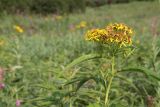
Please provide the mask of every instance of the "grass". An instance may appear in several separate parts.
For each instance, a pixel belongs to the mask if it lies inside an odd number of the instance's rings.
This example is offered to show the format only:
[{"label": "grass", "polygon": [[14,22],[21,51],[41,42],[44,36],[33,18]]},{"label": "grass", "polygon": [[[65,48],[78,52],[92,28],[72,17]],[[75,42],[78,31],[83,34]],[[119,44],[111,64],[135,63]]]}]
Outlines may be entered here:
[{"label": "grass", "polygon": [[[72,76],[70,72],[64,71],[64,68],[72,61],[79,56],[91,53],[95,53],[95,45],[84,40],[84,33],[89,29],[99,27],[103,27],[112,22],[122,22],[132,27],[135,31],[134,44],[136,44],[136,51],[122,65],[121,58],[117,61],[118,67],[131,66],[142,66],[149,70],[153,74],[158,76],[160,72],[159,59],[159,53],[158,48],[160,44],[160,40],[158,36],[160,36],[160,20],[160,4],[156,2],[134,2],[127,4],[118,4],[96,8],[88,8],[86,13],[65,15],[61,20],[56,20],[55,16],[51,15],[46,16],[36,15],[13,15],[3,14],[0,18],[0,38],[6,43],[0,47],[0,65],[5,71],[3,83],[5,83],[5,87],[0,94],[0,107],[15,107],[15,103],[17,99],[23,100],[22,107],[35,107],[39,105],[41,107],[51,107],[46,105],[58,106],[56,98],[53,93],[57,90],[61,90],[61,84],[68,81]],[[142,75],[138,75],[135,73],[127,73],[129,74],[124,74],[129,82],[133,84],[141,93],[134,92],[130,86],[126,83],[122,83],[123,88],[117,84],[122,84],[118,80],[114,87],[122,88],[116,93],[114,89],[112,94],[126,95],[121,98],[116,98],[112,95],[111,101],[113,107],[123,107],[127,106],[138,107],[146,106],[149,101],[147,100],[149,95],[155,99],[155,104],[158,107],[158,99],[160,96],[156,93],[159,92],[158,80],[146,78]],[[108,62],[94,60],[92,61],[88,61],[77,66],[72,69],[74,71],[84,71],[86,67],[93,70],[97,70],[96,67],[100,67],[107,66]],[[74,27],[82,21],[87,21],[87,27],[78,29]],[[24,29],[24,33],[17,33],[13,27],[15,25],[19,25]],[[153,39],[155,34],[157,35],[156,41]],[[48,101],[44,100],[38,100],[39,99],[48,98]],[[70,105],[64,104],[63,107],[67,107]],[[94,105],[90,104],[90,107],[94,107]],[[127,93],[130,97],[128,99]]]}]

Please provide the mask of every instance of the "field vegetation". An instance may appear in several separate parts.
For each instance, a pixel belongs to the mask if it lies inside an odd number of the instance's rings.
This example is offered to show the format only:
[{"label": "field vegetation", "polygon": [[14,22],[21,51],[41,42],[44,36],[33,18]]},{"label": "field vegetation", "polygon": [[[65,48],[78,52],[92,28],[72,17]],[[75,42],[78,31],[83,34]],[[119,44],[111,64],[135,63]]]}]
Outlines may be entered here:
[{"label": "field vegetation", "polygon": [[[160,4],[157,0],[156,2],[135,2],[120,4],[105,5],[103,6],[94,8],[88,7],[87,8],[85,13],[74,13],[61,15],[55,14],[44,15],[38,14],[39,15],[31,14],[18,14],[13,15],[5,13],[1,14],[0,19],[0,107],[78,107],[154,107],[160,107],[160,28]],[[101,47],[93,42],[89,42],[85,40],[85,35],[88,30],[96,28],[104,28],[111,23],[123,23],[132,28],[133,32],[132,48],[127,54],[114,57],[114,61],[107,57],[108,50],[101,51]],[[117,75],[113,78],[107,98],[106,92],[110,78],[113,76],[111,71],[118,71]],[[98,57],[102,53],[105,57]],[[114,70],[110,69],[114,66]]]}]

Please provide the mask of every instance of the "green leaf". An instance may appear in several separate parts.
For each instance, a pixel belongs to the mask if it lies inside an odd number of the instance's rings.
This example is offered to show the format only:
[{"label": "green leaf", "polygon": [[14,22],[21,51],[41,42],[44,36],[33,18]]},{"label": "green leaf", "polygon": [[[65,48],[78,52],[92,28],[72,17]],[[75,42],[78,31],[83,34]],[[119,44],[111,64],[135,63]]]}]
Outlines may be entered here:
[{"label": "green leaf", "polygon": [[127,83],[129,83],[127,84],[131,86],[138,92],[139,92],[138,88],[133,84],[132,80],[129,79],[124,76],[120,75],[117,75],[115,76],[122,80],[126,82]]},{"label": "green leaf", "polygon": [[78,88],[82,88],[80,87],[83,86],[83,84],[84,84],[88,81],[94,78],[92,77],[88,77],[90,78],[85,78],[80,81],[77,86],[76,91],[80,89]]},{"label": "green leaf", "polygon": [[93,59],[97,58],[101,58],[101,55],[95,54],[91,54],[87,55],[84,55],[78,58],[73,61],[68,65],[67,64],[66,69],[68,69],[82,62]]},{"label": "green leaf", "polygon": [[81,80],[78,78],[77,79],[73,79],[64,84],[64,86],[72,84],[77,82]]},{"label": "green leaf", "polygon": [[142,73],[149,78],[151,77],[159,81],[160,81],[160,78],[153,73],[155,72],[152,72],[145,68],[141,67],[133,67],[129,68],[123,69],[117,72],[137,72]]},{"label": "green leaf", "polygon": [[96,103],[92,103],[94,104],[90,104],[86,107],[101,107],[100,104]]}]

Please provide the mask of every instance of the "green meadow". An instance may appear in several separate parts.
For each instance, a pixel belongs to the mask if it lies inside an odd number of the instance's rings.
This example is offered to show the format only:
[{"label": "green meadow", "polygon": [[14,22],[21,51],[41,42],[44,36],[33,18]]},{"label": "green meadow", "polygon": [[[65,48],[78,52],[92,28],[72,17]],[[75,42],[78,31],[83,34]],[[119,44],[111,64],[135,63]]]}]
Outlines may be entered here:
[{"label": "green meadow", "polygon": [[[92,8],[88,7],[85,13],[75,13],[63,15],[62,16],[56,15],[24,14],[1,14],[0,19],[0,83],[6,86],[0,86],[0,107],[16,107],[17,99],[21,103],[19,107],[107,107],[160,107],[160,19],[160,2],[132,2],[130,3],[106,5],[100,7]],[[123,23],[132,28],[133,30],[133,40],[134,50],[128,57],[116,57],[116,70],[121,72],[116,76],[113,80],[109,94],[109,104],[105,106],[104,101],[103,87],[101,85],[102,80],[98,76],[98,70],[105,71],[110,68],[111,64],[110,60],[104,59],[91,58],[86,60],[85,56],[89,54],[94,54],[98,51],[95,43],[86,41],[84,37],[87,31],[94,28],[102,28],[111,23]],[[97,76],[97,79],[90,78],[90,75]],[[127,71],[122,73],[120,70]]]}]

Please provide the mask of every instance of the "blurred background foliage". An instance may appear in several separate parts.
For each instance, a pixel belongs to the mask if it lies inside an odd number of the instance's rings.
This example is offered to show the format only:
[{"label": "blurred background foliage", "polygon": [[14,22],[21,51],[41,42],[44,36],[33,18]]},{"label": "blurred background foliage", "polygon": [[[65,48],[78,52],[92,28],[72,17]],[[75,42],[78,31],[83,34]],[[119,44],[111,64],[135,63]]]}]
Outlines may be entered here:
[{"label": "blurred background foliage", "polygon": [[[160,74],[160,29],[160,7],[158,2],[134,2],[134,0],[130,0],[129,3],[119,3],[121,1],[113,0],[109,1],[99,0],[80,0],[51,0],[27,0],[0,0],[1,6],[1,13],[5,12],[14,14],[1,14],[0,21],[0,67],[4,69],[3,84],[6,86],[0,90],[0,107],[16,107],[16,100],[22,100],[23,102],[21,107],[59,107],[60,103],[64,107],[69,107],[68,105],[74,101],[73,107],[98,107],[99,94],[96,92],[100,90],[100,85],[96,85],[93,80],[85,83],[76,94],[71,93],[69,97],[64,95],[73,90],[71,88],[77,87],[77,83],[62,87],[65,83],[74,78],[82,75],[87,76],[86,73],[97,75],[98,69],[107,70],[111,63],[107,60],[98,60],[96,59],[84,62],[66,71],[64,68],[76,58],[83,55],[96,52],[96,45],[85,41],[83,36],[87,30],[94,28],[104,28],[107,24],[115,22],[124,23],[132,27],[135,31],[134,42],[136,50],[132,55],[124,59],[120,57],[117,60],[117,71],[124,67],[145,67],[147,70],[147,74],[153,74],[148,76],[134,72],[122,72],[113,82],[110,99],[112,107],[160,107],[160,85],[159,78],[155,79],[151,77],[155,74],[158,78]],[[64,14],[66,11],[79,13],[77,12],[85,11],[86,8],[86,13],[78,14],[55,15],[58,14]],[[107,5],[101,6],[105,3],[117,3],[113,5]],[[29,12],[37,13],[39,14],[21,14]],[[81,11],[79,6],[83,5],[84,2],[84,6]],[[155,106],[149,106],[150,102],[155,104]],[[76,98],[84,99],[85,101],[76,100]],[[102,6],[97,8],[87,8],[91,7]],[[46,15],[40,15],[42,14],[53,13]],[[48,9],[51,5],[52,9]],[[91,98],[89,96],[97,96]],[[76,73],[73,77],[72,74]],[[86,93],[86,97],[82,97],[85,95]]]},{"label": "blurred background foliage", "polygon": [[105,4],[120,3],[126,3],[136,1],[156,1],[154,0],[0,0],[0,13],[6,12],[9,13],[28,13],[26,12],[33,13],[39,13],[43,14],[54,13],[60,14],[78,12],[84,12],[87,6],[95,7],[100,6]]}]

